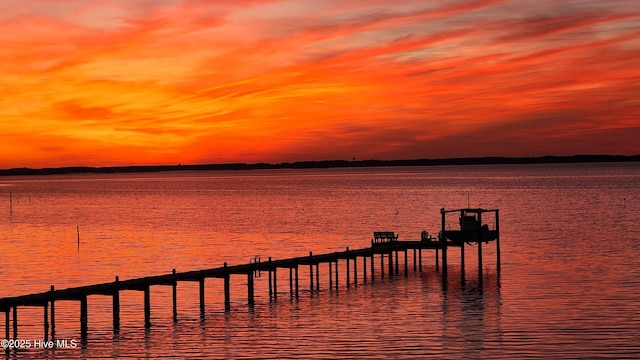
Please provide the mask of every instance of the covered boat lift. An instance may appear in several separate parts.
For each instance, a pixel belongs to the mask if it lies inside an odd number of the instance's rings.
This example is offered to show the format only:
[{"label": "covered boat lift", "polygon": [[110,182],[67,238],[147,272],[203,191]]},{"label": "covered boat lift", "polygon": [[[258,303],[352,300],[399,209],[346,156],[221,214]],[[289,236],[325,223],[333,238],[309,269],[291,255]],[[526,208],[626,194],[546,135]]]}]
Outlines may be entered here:
[{"label": "covered boat lift", "polygon": [[[464,250],[465,244],[472,244],[474,243],[478,245],[478,260],[479,272],[482,268],[482,243],[487,243],[492,241],[496,241],[496,256],[498,273],[500,270],[500,255],[499,232],[499,209],[466,208],[449,210],[442,208],[441,213],[442,218],[441,229],[438,238],[441,245],[443,266],[446,273],[447,263],[447,247],[452,246],[459,246],[461,249],[461,266],[464,274]],[[458,229],[448,229],[447,222],[447,214],[451,213],[459,213],[458,221],[459,225]],[[493,227],[488,223],[483,222],[483,214],[490,214],[489,216],[485,215],[484,220],[494,220]]]}]

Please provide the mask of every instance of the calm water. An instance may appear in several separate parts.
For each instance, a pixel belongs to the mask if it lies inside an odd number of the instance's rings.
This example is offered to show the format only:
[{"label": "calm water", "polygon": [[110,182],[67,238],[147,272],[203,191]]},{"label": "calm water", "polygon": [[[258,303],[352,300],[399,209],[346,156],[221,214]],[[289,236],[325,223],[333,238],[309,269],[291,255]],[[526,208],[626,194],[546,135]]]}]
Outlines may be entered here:
[{"label": "calm water", "polygon": [[[111,298],[98,296],[89,298],[89,338],[87,344],[74,349],[32,349],[6,355],[10,358],[278,358],[465,359],[488,358],[640,358],[640,164],[606,164],[443,167],[88,175],[0,178],[0,266],[2,270],[1,297],[95,283],[166,273],[250,262],[253,256],[281,258],[367,247],[374,230],[390,230],[400,233],[400,239],[419,239],[420,230],[439,231],[441,208],[475,207],[500,208],[502,269],[497,276],[494,243],[485,246],[482,274],[478,272],[476,247],[467,247],[464,280],[461,273],[459,251],[450,251],[449,277],[443,281],[431,252],[425,252],[422,271],[414,272],[410,252],[408,272],[363,284],[361,265],[357,286],[345,287],[343,266],[340,290],[328,290],[328,267],[321,266],[321,294],[309,294],[308,268],[300,268],[300,299],[289,298],[287,270],[278,271],[279,298],[269,303],[266,275],[256,280],[256,306],[250,309],[246,302],[246,277],[231,277],[232,310],[225,314],[221,279],[206,279],[206,317],[200,321],[197,283],[178,283],[178,323],[172,323],[171,287],[151,287],[152,328],[143,330],[142,292],[121,292],[121,332],[115,337],[111,330]],[[79,340],[79,303],[59,301],[56,305],[56,337]],[[42,308],[19,308],[20,339],[42,339]],[[82,245],[76,245],[78,228]]]}]

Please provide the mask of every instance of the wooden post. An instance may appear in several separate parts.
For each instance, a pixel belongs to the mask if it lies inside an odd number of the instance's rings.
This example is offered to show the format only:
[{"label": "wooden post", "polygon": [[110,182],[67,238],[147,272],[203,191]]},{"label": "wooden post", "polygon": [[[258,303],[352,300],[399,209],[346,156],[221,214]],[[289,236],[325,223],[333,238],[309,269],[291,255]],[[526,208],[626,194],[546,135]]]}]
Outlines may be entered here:
[{"label": "wooden post", "polygon": [[482,241],[479,241],[478,244],[478,270],[481,275],[482,272]]},{"label": "wooden post", "polygon": [[273,289],[274,299],[277,299],[277,293],[278,295],[277,286],[277,267],[273,269]]},{"label": "wooden post", "polygon": [[393,275],[394,274],[394,270],[393,265],[394,265],[393,254],[394,253],[393,250],[388,253],[389,257],[389,264],[388,262],[389,268],[389,276]]},{"label": "wooden post", "polygon": [[380,256],[381,263],[381,278],[384,278],[384,252],[382,252],[380,253],[381,257]]},{"label": "wooden post", "polygon": [[247,273],[247,284],[248,298],[248,302],[249,306],[253,306],[255,304],[254,295],[254,278],[253,274],[254,274],[253,270],[252,270]]},{"label": "wooden post", "polygon": [[268,276],[269,296],[270,302],[273,298],[273,287],[272,283],[273,279],[273,275],[271,265],[272,258],[270,257],[268,259],[269,263],[268,272]]},{"label": "wooden post", "polygon": [[316,263],[316,289],[318,293],[320,290],[319,272],[319,263]]},{"label": "wooden post", "polygon": [[441,237],[440,239],[442,251],[442,261],[443,271],[442,276],[446,278],[447,272],[447,243],[445,235],[446,225],[446,215],[445,210],[443,207],[441,210],[441,218],[442,216],[441,225]]},{"label": "wooden post", "polygon": [[205,316],[205,279],[206,278],[202,277],[199,280],[199,290],[200,314],[201,320],[204,320]]},{"label": "wooden post", "polygon": [[419,260],[418,258],[419,271],[422,271],[422,248],[418,249],[418,256]]},{"label": "wooden post", "polygon": [[5,339],[8,340],[11,338],[10,335],[10,310],[8,307],[5,312]]},{"label": "wooden post", "polygon": [[151,327],[151,319],[150,298],[150,288],[149,284],[145,284],[144,289],[144,306],[145,328],[148,328],[147,329]]},{"label": "wooden post", "polygon": [[173,318],[173,322],[176,323],[177,321],[177,281],[175,277],[176,277],[176,268],[172,269],[173,278],[172,285],[172,302]]},{"label": "wooden post", "polygon": [[415,247],[413,250],[413,268],[414,272],[417,271],[417,250]]},{"label": "wooden post", "polygon": [[[51,329],[51,339],[55,341],[55,301],[52,296],[50,303],[50,309],[51,325],[50,323]],[[53,296],[54,290],[55,292],[54,286],[55,285],[51,285],[50,290]],[[7,333],[7,337],[8,339],[8,335]]]},{"label": "wooden post", "polygon": [[48,336],[49,334],[49,326],[48,307],[48,302],[45,302],[43,307],[44,313],[44,338],[45,342],[47,342],[49,338]]},{"label": "wooden post", "polygon": [[357,272],[357,255],[354,259],[354,284],[358,285],[357,284],[357,277],[358,279]]},{"label": "wooden post", "polygon": [[293,269],[291,266],[289,269],[290,291],[290,297],[293,298]]},{"label": "wooden post", "polygon": [[373,275],[375,274],[374,269],[374,255],[372,252],[371,257],[371,262],[370,260],[371,266],[371,281],[373,284],[375,276]]},{"label": "wooden post", "polygon": [[17,340],[18,338],[18,317],[17,306],[14,306],[13,309],[13,339]]},{"label": "wooden post", "polygon": [[336,259],[335,264],[335,282],[336,292],[339,288],[339,259]]},{"label": "wooden post", "polygon": [[230,274],[226,273],[224,277],[224,301],[225,311],[229,312],[231,308],[230,305]]},{"label": "wooden post", "polygon": [[333,282],[332,267],[333,269],[332,261],[330,261],[328,262],[329,268],[329,288],[331,292],[333,288]]},{"label": "wooden post", "polygon": [[[112,297],[112,305],[113,329],[114,333],[118,333],[119,332],[120,324],[120,305],[119,290],[117,289],[113,292]],[[117,275],[115,278],[115,282],[117,283],[119,282],[119,278]]]},{"label": "wooden post", "polygon": [[495,229],[497,233],[496,242],[496,253],[497,265],[497,269],[498,275],[500,272],[501,265],[500,252],[500,241],[499,220],[499,210],[495,210]]},{"label": "wooden post", "polygon": [[299,296],[299,279],[298,268],[298,264],[296,264],[295,269],[295,295],[297,299]]},{"label": "wooden post", "polygon": [[80,317],[81,333],[81,337],[82,341],[87,339],[88,331],[88,308],[87,295],[83,294],[80,299]]},{"label": "wooden post", "polygon": [[460,252],[461,260],[461,269],[462,275],[464,278],[465,266],[465,253],[464,249],[465,245],[463,240],[460,247],[461,254]]},{"label": "wooden post", "polygon": [[478,225],[479,223],[478,232],[478,270],[481,275],[482,271],[482,215],[481,217],[482,213],[480,210],[478,213]]},{"label": "wooden post", "polygon": [[350,260],[347,256],[346,261],[346,287],[349,288],[350,288]]},{"label": "wooden post", "polygon": [[[310,274],[310,293],[313,294],[314,290],[314,280],[313,267],[313,263],[310,262],[309,266]],[[312,255],[312,252],[309,252],[309,256],[311,259]]]}]

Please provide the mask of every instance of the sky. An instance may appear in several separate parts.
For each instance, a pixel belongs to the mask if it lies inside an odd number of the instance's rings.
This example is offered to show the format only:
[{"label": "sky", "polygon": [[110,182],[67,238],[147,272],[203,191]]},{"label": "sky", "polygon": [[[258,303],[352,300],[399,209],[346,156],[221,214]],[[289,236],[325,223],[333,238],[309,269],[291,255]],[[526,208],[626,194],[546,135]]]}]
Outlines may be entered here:
[{"label": "sky", "polygon": [[630,0],[433,0],[410,1],[388,0],[347,1],[205,0],[0,0],[0,168],[35,167],[158,165],[319,160],[410,159],[491,156],[532,156],[590,154],[640,155],[640,1]]}]

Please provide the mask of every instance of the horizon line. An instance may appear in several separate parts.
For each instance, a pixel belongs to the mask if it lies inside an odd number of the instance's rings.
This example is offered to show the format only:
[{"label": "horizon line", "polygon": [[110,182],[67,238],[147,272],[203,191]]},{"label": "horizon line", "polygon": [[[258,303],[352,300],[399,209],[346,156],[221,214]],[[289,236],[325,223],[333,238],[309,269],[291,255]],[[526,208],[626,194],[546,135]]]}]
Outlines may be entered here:
[{"label": "horizon line", "polygon": [[629,162],[640,161],[640,155],[623,155],[584,154],[580,155],[550,155],[517,157],[495,156],[442,158],[430,159],[405,159],[383,160],[378,159],[354,160],[306,160],[290,162],[270,163],[265,162],[249,163],[242,162],[226,163],[192,164],[136,165],[108,166],[86,166],[82,165],[74,166],[31,168],[25,167],[6,169],[0,169],[0,176],[29,175],[47,175],[77,173],[82,172],[105,173],[128,172],[147,172],[197,170],[247,170],[297,168],[365,167],[404,166],[431,166],[454,165],[524,164],[549,163],[574,163],[597,162]]}]

